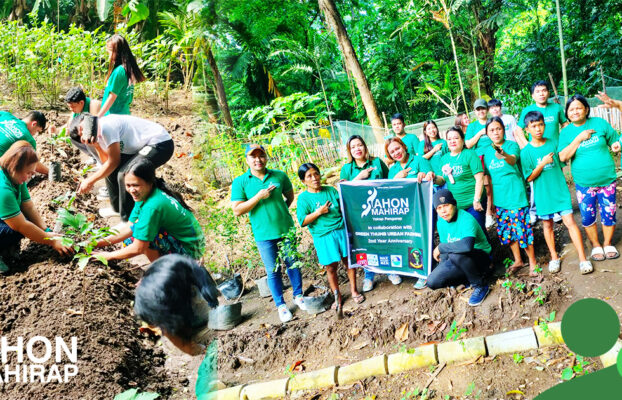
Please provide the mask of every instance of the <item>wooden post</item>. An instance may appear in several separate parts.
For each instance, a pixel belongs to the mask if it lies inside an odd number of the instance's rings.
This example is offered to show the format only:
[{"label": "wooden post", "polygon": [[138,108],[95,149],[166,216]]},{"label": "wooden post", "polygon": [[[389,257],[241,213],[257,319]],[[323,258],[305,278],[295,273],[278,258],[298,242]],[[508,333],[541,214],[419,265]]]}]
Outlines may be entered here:
[{"label": "wooden post", "polygon": [[561,14],[559,0],[556,0],[556,8],[558,24],[558,30],[560,46],[560,50],[562,71],[564,86],[564,96],[568,99],[568,88],[566,68],[565,52],[564,47],[563,34],[562,27]]}]

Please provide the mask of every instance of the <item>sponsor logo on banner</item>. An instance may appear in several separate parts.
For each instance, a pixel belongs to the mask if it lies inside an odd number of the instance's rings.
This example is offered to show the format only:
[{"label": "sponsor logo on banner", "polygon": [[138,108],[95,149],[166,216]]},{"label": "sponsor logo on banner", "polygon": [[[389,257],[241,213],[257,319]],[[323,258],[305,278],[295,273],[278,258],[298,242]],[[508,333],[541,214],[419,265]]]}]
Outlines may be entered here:
[{"label": "sponsor logo on banner", "polygon": [[420,249],[409,247],[408,250],[409,254],[408,259],[409,259],[408,266],[412,269],[419,270],[423,270],[423,253],[421,249]]},{"label": "sponsor logo on banner", "polygon": [[374,188],[367,192],[368,196],[366,202],[362,206],[361,218],[365,217],[370,214],[373,216],[396,215],[406,215],[409,211],[409,198],[399,198],[395,197],[389,198],[378,198],[378,191]]},{"label": "sponsor logo on banner", "polygon": [[396,268],[401,268],[403,264],[402,263],[402,256],[400,255],[391,255],[391,267]]},{"label": "sponsor logo on banner", "polygon": [[368,265],[367,258],[367,254],[365,253],[360,253],[356,255],[357,264],[361,266],[366,266]]},{"label": "sponsor logo on banner", "polygon": [[371,266],[378,267],[379,265],[378,255],[376,254],[367,254],[367,262],[368,266]]},{"label": "sponsor logo on banner", "polygon": [[388,255],[379,255],[379,266],[385,267],[389,267],[390,265],[390,256]]}]

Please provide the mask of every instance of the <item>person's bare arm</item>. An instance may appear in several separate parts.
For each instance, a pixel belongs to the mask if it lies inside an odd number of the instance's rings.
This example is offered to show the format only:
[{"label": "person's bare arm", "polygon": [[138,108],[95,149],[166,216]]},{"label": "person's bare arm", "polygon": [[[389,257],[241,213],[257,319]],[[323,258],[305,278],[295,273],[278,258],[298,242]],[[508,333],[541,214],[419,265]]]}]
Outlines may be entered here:
[{"label": "person's bare arm", "polygon": [[303,221],[301,225],[303,227],[308,225],[312,223],[316,220],[322,215],[328,213],[331,205],[331,201],[327,201],[325,204],[319,207],[313,212],[307,215]]},{"label": "person's bare arm", "polygon": [[34,223],[26,219],[23,213],[5,220],[4,221],[11,229],[20,233],[27,238],[37,243],[50,246],[56,250],[60,254],[68,254],[72,253],[71,247],[65,246],[62,245],[60,240],[53,239],[60,236],[51,232],[46,232]]},{"label": "person's bare arm", "polygon": [[121,260],[131,258],[146,253],[149,248],[149,242],[142,240],[134,239],[130,245],[119,250],[108,252],[94,252],[93,255],[97,255],[102,256],[107,260]]},{"label": "person's bare arm", "polygon": [[26,201],[21,204],[20,208],[23,214],[26,219],[34,224],[42,230],[45,230],[46,227],[44,223],[42,218],[36,209],[33,201]]},{"label": "person's bare arm", "polygon": [[294,194],[293,190],[289,190],[291,191],[284,193],[285,201],[288,208],[289,208],[292,203],[294,199]]},{"label": "person's bare arm", "polygon": [[276,187],[270,186],[269,188],[260,190],[257,194],[250,199],[246,201],[233,201],[231,206],[235,216],[240,216],[249,212],[257,205],[260,201],[269,197],[271,192]]},{"label": "person's bare arm", "polygon": [[115,93],[110,92],[108,97],[105,103],[101,106],[100,110],[97,115],[99,117],[103,117],[109,110],[116,100],[117,96]]},{"label": "person's bare arm", "polygon": [[89,107],[89,110],[88,110],[91,115],[99,115],[102,105],[102,102],[100,101],[101,100],[91,99]]},{"label": "person's bare arm", "polygon": [[538,178],[542,172],[545,166],[553,162],[553,153],[550,153],[546,156],[545,156],[532,172],[527,178],[527,182],[531,182]]},{"label": "person's bare arm", "polygon": [[485,129],[482,129],[470,139],[466,140],[466,147],[470,149],[477,145],[478,142],[480,138],[484,135],[485,135]]},{"label": "person's bare arm", "polygon": [[484,184],[484,174],[483,172],[479,172],[474,175],[476,181],[475,190],[475,194],[473,202],[473,206],[476,211],[483,211],[483,209],[480,201]]},{"label": "person's bare arm", "polygon": [[132,236],[132,231],[128,222],[120,229],[118,233],[104,238],[98,241],[96,247],[103,247],[113,245],[119,243],[128,238]]},{"label": "person's bare arm", "polygon": [[516,142],[522,150],[528,143],[524,130],[519,126],[516,126],[516,128],[514,131],[514,137],[516,140]]},{"label": "person's bare arm", "polygon": [[49,173],[49,168],[46,166],[40,161],[38,161],[36,167],[35,166],[35,171],[39,173],[44,175],[48,175]]},{"label": "person's bare arm", "polygon": [[572,158],[575,154],[582,141],[591,139],[591,135],[596,131],[589,129],[582,132],[567,146],[563,150],[559,152],[559,157],[561,162],[566,162]]},{"label": "person's bare arm", "polygon": [[[120,164],[120,144],[117,142],[111,144],[105,151],[108,158],[107,158],[100,169],[82,181],[78,189],[78,193],[86,193],[90,191],[95,183],[99,180],[105,178],[113,172]],[[119,188],[122,190],[125,188]]]}]

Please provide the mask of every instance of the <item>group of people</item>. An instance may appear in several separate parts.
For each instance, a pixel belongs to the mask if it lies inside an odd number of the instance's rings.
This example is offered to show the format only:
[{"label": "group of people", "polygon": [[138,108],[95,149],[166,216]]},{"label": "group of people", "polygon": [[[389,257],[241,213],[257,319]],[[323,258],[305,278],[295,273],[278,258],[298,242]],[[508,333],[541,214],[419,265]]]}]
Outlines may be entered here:
[{"label": "group of people", "polygon": [[[488,278],[491,271],[491,246],[487,229],[496,224],[496,232],[501,244],[510,247],[514,259],[507,272],[513,274],[528,264],[530,277],[540,278],[541,270],[536,263],[533,228],[538,220],[542,221],[545,240],[550,254],[548,269],[550,273],[560,272],[561,260],[555,248],[554,222],[563,222],[577,251],[580,273],[587,274],[593,271],[592,261],[619,258],[619,251],[611,244],[616,222],[616,171],[611,152],[620,152],[620,136],[605,119],[590,116],[590,107],[585,97],[577,94],[567,100],[565,107],[550,99],[546,81],[537,81],[530,89],[534,103],[523,110],[518,121],[511,115],[503,114],[501,101],[478,99],[474,104],[476,120],[470,123],[466,114],[457,115],[455,125],[442,134],[433,120],[423,122],[422,141],[414,134],[405,133],[404,116],[395,113],[391,122],[393,134],[384,143],[386,159],[372,156],[363,137],[352,135],[346,143],[347,161],[340,171],[340,181],[387,179],[412,179],[434,182],[433,206],[440,243],[433,251],[434,267],[427,279],[419,279],[414,287],[435,289],[463,283],[474,288],[468,303],[473,306],[480,305],[489,292]],[[234,215],[249,214],[254,237],[268,276],[268,282],[281,322],[292,320],[291,311],[284,301],[281,265],[282,260],[291,281],[296,307],[305,310],[300,270],[290,267],[297,261],[289,257],[279,261],[279,247],[287,245],[287,233],[294,223],[288,209],[295,198],[291,182],[284,172],[267,168],[267,153],[261,145],[253,144],[246,148],[247,172],[233,180],[231,196]],[[335,271],[341,262],[348,268],[346,231],[337,189],[321,184],[321,171],[314,163],[300,165],[298,176],[307,189],[298,195],[296,215],[301,227],[309,227],[320,264],[325,266],[329,284],[335,295],[334,310],[341,316],[342,300]],[[592,246],[590,256],[586,256],[581,230],[574,220],[570,190],[562,168],[569,162],[583,226]],[[361,292],[357,288],[356,274],[348,267],[352,300],[358,304],[366,299],[362,293],[373,289],[375,274],[366,269]],[[622,108],[622,103],[602,93],[598,95],[606,107]],[[599,207],[604,240],[599,239],[596,217]],[[400,275],[391,274],[387,277],[395,286],[401,283]],[[522,249],[526,252],[527,262],[523,260]]]}]

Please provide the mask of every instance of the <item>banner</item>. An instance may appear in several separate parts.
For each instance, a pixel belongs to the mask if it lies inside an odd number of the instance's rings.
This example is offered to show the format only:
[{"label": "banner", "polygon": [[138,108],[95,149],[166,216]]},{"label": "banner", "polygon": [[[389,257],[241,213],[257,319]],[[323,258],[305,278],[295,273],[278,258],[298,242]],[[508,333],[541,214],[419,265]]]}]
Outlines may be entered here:
[{"label": "banner", "polygon": [[431,271],[432,255],[432,183],[428,182],[417,183],[415,179],[398,179],[394,180],[365,180],[339,183],[341,206],[348,235],[348,253],[350,267],[362,267],[375,272],[388,273],[426,278]]}]

